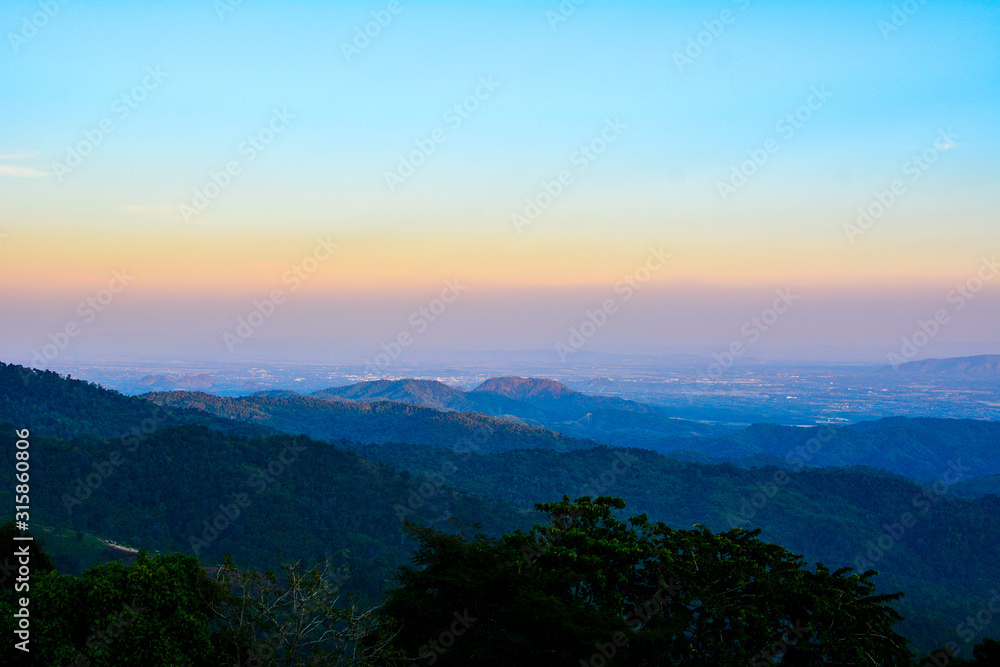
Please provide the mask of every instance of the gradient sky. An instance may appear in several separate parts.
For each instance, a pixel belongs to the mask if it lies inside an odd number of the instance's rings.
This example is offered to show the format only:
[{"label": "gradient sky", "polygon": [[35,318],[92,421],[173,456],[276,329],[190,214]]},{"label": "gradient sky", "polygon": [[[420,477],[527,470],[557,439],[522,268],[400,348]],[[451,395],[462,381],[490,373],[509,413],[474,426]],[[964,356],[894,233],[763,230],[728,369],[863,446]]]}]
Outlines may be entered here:
[{"label": "gradient sky", "polygon": [[[587,344],[592,350],[725,345],[742,338],[741,325],[771,304],[779,287],[802,297],[758,343],[764,347],[821,345],[890,350],[942,307],[950,319],[920,356],[944,344],[1000,346],[1000,274],[958,310],[947,298],[1000,249],[1000,6],[995,2],[918,2],[894,19],[892,2],[563,2],[573,13],[561,17],[558,2],[285,2],[254,0],[109,2],[51,0],[0,5],[0,300],[0,356],[21,363],[73,321],[81,328],[61,356],[241,356],[354,351],[365,357],[413,326],[409,317],[454,279],[468,287],[413,345],[444,348],[553,348],[609,297],[619,309]],[[229,350],[222,337],[276,288],[287,298],[246,343]],[[645,263],[652,246],[672,256],[626,304],[613,285]],[[520,233],[512,220],[564,169],[573,181]],[[384,175],[436,133],[445,140],[394,190]],[[335,240],[338,249],[296,288],[282,276],[312,255],[319,237]],[[135,279],[90,321],[77,306],[98,294],[122,268]],[[870,228],[852,237],[846,229],[897,180],[901,192]],[[229,162],[240,170],[197,216],[182,212]],[[773,150],[746,183],[723,199],[718,188],[749,156]],[[610,120],[625,128],[582,170],[579,149],[600,136]],[[275,109],[292,118],[257,152],[243,143],[274,122]],[[344,54],[374,14],[387,23],[363,48]],[[482,99],[459,125],[448,112],[478,90]],[[70,151],[100,134],[100,141],[66,174]],[[809,117],[788,133],[779,122],[797,111]],[[924,171],[909,161],[923,153],[935,159]]]}]

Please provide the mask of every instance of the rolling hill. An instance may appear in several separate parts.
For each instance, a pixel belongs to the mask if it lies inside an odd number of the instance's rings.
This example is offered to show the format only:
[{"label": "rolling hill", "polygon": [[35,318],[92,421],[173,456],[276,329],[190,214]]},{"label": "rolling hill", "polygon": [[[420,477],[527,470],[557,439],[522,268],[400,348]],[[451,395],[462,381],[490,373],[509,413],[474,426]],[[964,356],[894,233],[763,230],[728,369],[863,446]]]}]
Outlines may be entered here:
[{"label": "rolling hill", "polygon": [[[900,629],[924,651],[955,639],[955,627],[972,610],[979,609],[1000,576],[1000,498],[992,494],[968,500],[957,492],[981,490],[969,484],[934,484],[950,461],[984,469],[994,465],[998,424],[968,420],[888,419],[822,430],[761,424],[720,438],[688,438],[698,455],[781,460],[789,469],[672,460],[649,450],[607,447],[510,421],[383,400],[368,403],[281,394],[230,399],[184,391],[129,398],[86,383],[44,374],[29,392],[8,384],[0,396],[0,432],[9,440],[17,420],[36,412],[42,415],[32,437],[32,466],[44,472],[44,481],[32,495],[32,520],[68,536],[77,531],[137,548],[193,552],[211,565],[228,552],[244,565],[267,566],[286,556],[308,559],[325,554],[335,556],[352,591],[377,600],[414,548],[401,531],[400,519],[451,529],[462,523],[478,523],[486,534],[506,532],[534,523],[533,503],[571,495],[613,495],[626,499],[629,514],[643,513],[681,529],[700,523],[716,530],[762,528],[764,537],[828,565],[878,569],[880,590],[907,592],[899,607],[906,620]],[[171,419],[191,418],[196,424],[161,424],[127,453],[107,435],[156,406],[148,398],[170,408]],[[820,469],[788,464],[787,454],[799,448],[810,454],[808,465],[856,461],[926,471],[926,485],[872,468]],[[274,434],[272,429],[349,432],[357,442]],[[477,456],[449,446],[478,432],[488,434]],[[810,450],[810,438],[822,436],[821,448]],[[268,434],[239,432],[264,426]],[[21,368],[3,367],[17,379]],[[234,423],[231,418],[248,419],[252,425]],[[3,491],[13,491],[9,477]]]},{"label": "rolling hill", "polygon": [[976,420],[892,417],[843,426],[794,427],[771,424],[755,424],[741,431],[714,439],[697,439],[684,443],[683,448],[715,459],[741,461],[754,457],[790,467],[867,465],[921,480],[932,481],[959,466],[965,479],[1000,473],[1000,423]]},{"label": "rolling hill", "polygon": [[539,427],[476,413],[446,412],[412,404],[383,400],[370,402],[334,401],[308,396],[272,396],[254,395],[238,398],[224,398],[199,392],[168,392],[144,394],[140,397],[158,405],[171,408],[193,408],[224,418],[242,420],[292,434],[305,434],[318,439],[345,439],[366,442],[397,442],[434,445],[449,448],[468,441],[477,443],[486,451],[503,451],[513,449],[552,449],[561,451],[598,446],[598,442],[576,439]]},{"label": "rolling hill", "polygon": [[733,431],[734,427],[716,425],[670,417],[662,408],[614,397],[594,396],[575,391],[556,381],[536,378],[505,377],[488,379],[470,392],[437,381],[412,379],[371,381],[313,392],[311,396],[327,399],[365,401],[389,400],[414,404],[439,410],[474,412],[497,417],[512,418],[578,438],[589,439],[621,446],[637,446],[658,449],[675,447],[677,438],[717,436]]},{"label": "rolling hill", "polygon": [[993,379],[1000,380],[1000,355],[978,355],[976,356],[947,358],[939,359],[929,359],[907,362],[899,365],[896,371],[900,373],[915,375],[940,376],[948,376],[952,375],[976,377],[980,379]]}]

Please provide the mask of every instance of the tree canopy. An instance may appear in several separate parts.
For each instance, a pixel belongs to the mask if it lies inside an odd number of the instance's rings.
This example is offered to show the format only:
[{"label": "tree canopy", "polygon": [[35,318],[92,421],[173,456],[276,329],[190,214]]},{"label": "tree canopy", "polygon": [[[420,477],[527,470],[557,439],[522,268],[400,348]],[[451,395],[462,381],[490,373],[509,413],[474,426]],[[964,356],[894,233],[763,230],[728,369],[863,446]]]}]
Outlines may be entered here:
[{"label": "tree canopy", "polygon": [[412,525],[408,527],[420,543],[413,567],[402,568],[399,587],[390,592],[384,611],[398,623],[397,645],[423,665],[508,665],[530,656],[549,665],[603,665],[613,660],[622,665],[758,665],[773,664],[911,665],[913,656],[893,627],[901,617],[886,604],[901,595],[874,595],[873,572],[831,571],[820,563],[810,570],[800,556],[758,539],[758,532],[738,529],[716,534],[703,527],[679,531],[641,515],[624,522],[615,517],[625,503],[614,497],[564,499],[536,507],[551,518],[551,524],[493,539],[480,534],[470,538]]}]

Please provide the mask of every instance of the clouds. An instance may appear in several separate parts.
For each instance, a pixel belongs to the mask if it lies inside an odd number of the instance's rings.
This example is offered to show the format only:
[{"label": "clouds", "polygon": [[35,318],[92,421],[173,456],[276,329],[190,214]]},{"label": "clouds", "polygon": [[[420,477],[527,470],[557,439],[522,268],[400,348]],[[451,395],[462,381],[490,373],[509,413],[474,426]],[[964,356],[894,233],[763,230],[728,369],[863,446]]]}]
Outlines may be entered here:
[{"label": "clouds", "polygon": [[[37,170],[31,167],[16,165],[4,164],[0,163],[0,176],[8,176],[18,178],[32,178],[45,177],[51,174]],[[20,160],[33,158],[40,153],[37,151],[14,151],[0,154],[0,160]]]}]

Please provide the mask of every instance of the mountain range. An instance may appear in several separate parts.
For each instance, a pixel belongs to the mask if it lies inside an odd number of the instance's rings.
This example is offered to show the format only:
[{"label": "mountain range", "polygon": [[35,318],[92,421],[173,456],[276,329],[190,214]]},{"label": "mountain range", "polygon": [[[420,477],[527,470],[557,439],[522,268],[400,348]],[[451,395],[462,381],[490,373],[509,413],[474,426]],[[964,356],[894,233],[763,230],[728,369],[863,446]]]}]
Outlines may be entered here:
[{"label": "mountain range", "polygon": [[[547,380],[498,378],[467,392],[424,381],[370,383],[304,396],[290,392],[268,392],[231,400],[189,391],[130,397],[57,375],[3,364],[0,368],[0,431],[10,438],[14,428],[32,428],[32,464],[39,478],[32,491],[32,520],[58,533],[91,536],[139,549],[194,553],[209,567],[229,552],[242,565],[265,568],[284,555],[308,560],[323,555],[333,557],[344,585],[368,600],[378,600],[415,548],[401,528],[404,519],[444,529],[501,534],[535,523],[534,502],[584,495],[614,495],[626,500],[629,514],[643,513],[682,529],[699,523],[715,530],[760,528],[764,539],[782,544],[816,563],[878,570],[880,591],[904,590],[902,632],[924,651],[955,639],[955,627],[972,610],[979,609],[1000,576],[1000,498],[996,497],[998,425],[986,421],[891,418],[837,427],[825,425],[804,428],[760,423],[726,434],[675,436],[687,447],[676,456],[571,437],[523,420],[387,400],[388,394],[442,401],[474,395],[547,415],[611,412],[659,423],[655,407],[584,395]],[[73,564],[72,540],[62,539],[56,562]]]},{"label": "mountain range", "polygon": [[[689,421],[666,416],[660,407],[617,398],[585,395],[552,380],[508,377],[489,379],[469,392],[430,380],[384,380],[322,390],[305,397],[291,392],[265,392],[239,398],[222,398],[200,392],[158,392],[141,397],[170,408],[204,410],[220,418],[247,421],[285,432],[305,434],[315,438],[450,446],[485,428],[494,434],[485,452],[519,449],[580,449],[602,444],[648,449],[680,459],[702,462],[730,462],[745,467],[768,465],[783,467],[866,465],[931,482],[958,465],[966,478],[1000,474],[1000,424],[988,421],[897,417],[846,425],[791,426],[761,423],[742,428]],[[824,440],[819,448],[809,444],[817,438]]]}]

